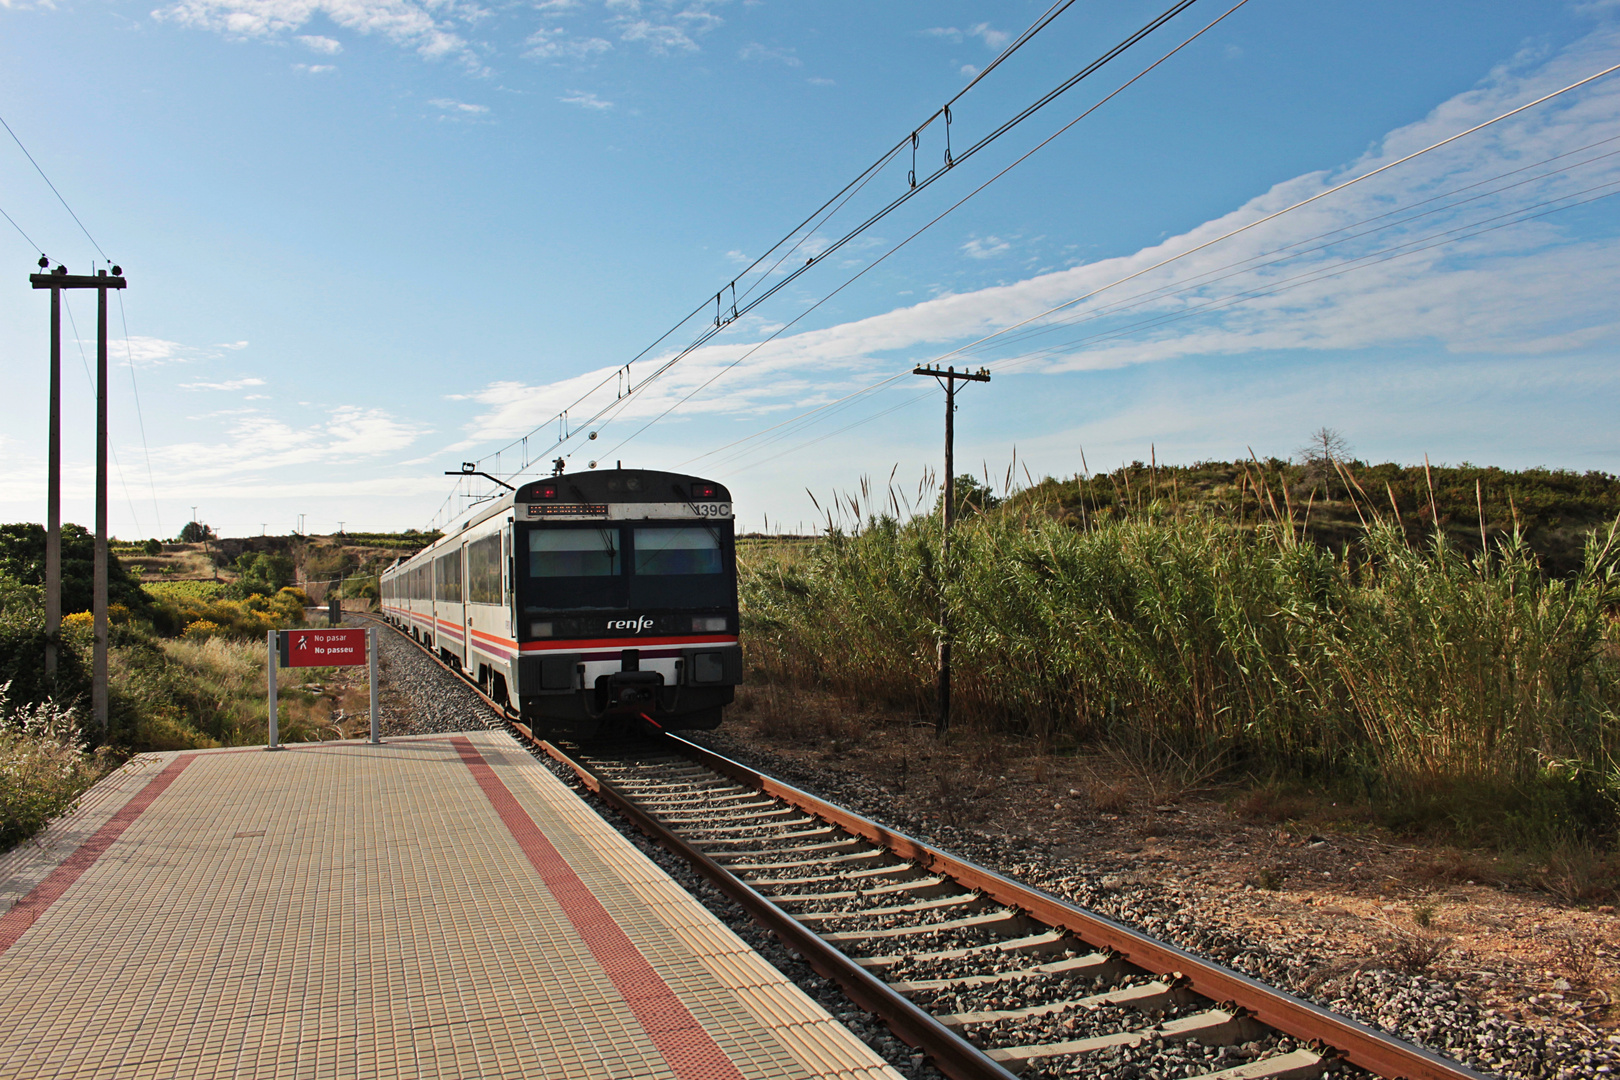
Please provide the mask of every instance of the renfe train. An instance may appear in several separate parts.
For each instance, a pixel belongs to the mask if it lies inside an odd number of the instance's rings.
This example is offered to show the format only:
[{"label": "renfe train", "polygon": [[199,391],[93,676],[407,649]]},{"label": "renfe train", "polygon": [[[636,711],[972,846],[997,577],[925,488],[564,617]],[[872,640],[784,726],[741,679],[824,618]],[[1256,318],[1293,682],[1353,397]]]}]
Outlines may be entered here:
[{"label": "renfe train", "polygon": [[644,725],[666,729],[713,729],[741,679],[732,502],[727,488],[701,478],[659,471],[617,469],[555,476],[531,482],[498,499],[429,547],[382,572],[382,615],[477,683],[487,694],[517,712],[538,734],[557,731],[588,739]]}]

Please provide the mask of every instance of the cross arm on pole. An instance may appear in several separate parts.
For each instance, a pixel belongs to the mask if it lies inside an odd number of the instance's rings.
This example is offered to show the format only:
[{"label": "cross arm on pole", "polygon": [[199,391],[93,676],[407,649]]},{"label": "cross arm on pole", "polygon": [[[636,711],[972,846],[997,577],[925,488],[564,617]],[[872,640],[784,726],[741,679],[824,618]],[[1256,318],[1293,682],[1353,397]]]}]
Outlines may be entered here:
[{"label": "cross arm on pole", "polygon": [[126,279],[121,276],[111,276],[104,274],[92,275],[30,274],[30,281],[34,289],[103,289],[107,288],[122,289],[127,287]]},{"label": "cross arm on pole", "polygon": [[991,382],[991,376],[987,369],[982,368],[977,372],[962,371],[958,372],[953,368],[943,370],[923,366],[919,366],[913,369],[913,374],[956,380],[962,380],[978,382]]}]

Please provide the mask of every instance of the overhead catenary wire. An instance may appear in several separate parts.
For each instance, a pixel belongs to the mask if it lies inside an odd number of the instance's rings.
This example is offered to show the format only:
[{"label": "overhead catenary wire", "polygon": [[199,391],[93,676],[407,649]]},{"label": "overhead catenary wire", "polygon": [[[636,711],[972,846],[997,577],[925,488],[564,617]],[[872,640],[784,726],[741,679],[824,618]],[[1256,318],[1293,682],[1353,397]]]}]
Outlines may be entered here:
[{"label": "overhead catenary wire", "polygon": [[[985,148],[1067,91],[1152,33],[1197,0],[1178,0],[1169,8],[1055,88],[927,176],[778,281],[763,293],[745,303],[734,305],[731,319],[719,320],[699,334],[696,339],[660,364],[658,368],[624,396],[631,397],[722,331],[733,322],[790,285],[815,264],[839,249],[927,188],[941,177]],[[886,164],[901,147],[909,145],[912,136],[909,132],[906,137],[823,206],[829,206],[874,168]],[[575,433],[611,411],[618,411],[623,399],[616,399],[564,438],[559,440],[540,456],[544,456],[564,444]],[[1064,3],[1055,5],[1033,25],[1032,31],[1038,31],[1071,5]],[[615,376],[608,376],[569,405],[569,411],[576,408]],[[1003,58],[1032,37],[1034,32],[1027,32],[1004,51]],[[946,106],[941,106],[924,125],[912,130],[917,132],[945,114]],[[556,420],[560,413],[538,425],[529,432],[531,436]],[[503,452],[518,444],[522,439],[515,439],[495,453]],[[712,297],[694,310],[693,315],[703,310],[716,297]],[[975,76],[974,82],[979,81],[991,68]],[[676,328],[691,320],[692,315],[688,315]],[[968,87],[950,100],[957,101]],[[648,350],[643,350],[636,359],[645,355]],[[487,460],[490,455],[485,455],[480,461]]]},{"label": "overhead catenary wire", "polygon": [[[1104,318],[1161,300],[1198,290],[1228,279],[1269,268],[1390,229],[1409,225],[1425,217],[1454,210],[1468,203],[1558,175],[1597,161],[1616,156],[1620,150],[1604,154],[1462,200],[1356,233],[1349,230],[1388,218],[1435,200],[1432,199],[1331,230],[1275,250],[1235,261],[1166,285],[1149,289],[1060,321],[1029,327],[997,339],[995,343],[1019,342],[1054,333],[1082,322]],[[1449,193],[1454,194],[1525,170],[1514,170]],[[1307,248],[1302,246],[1339,233],[1349,233],[1341,238]],[[969,354],[983,353],[984,347],[966,349]],[[1519,213],[1534,207],[1521,207],[1507,213]],[[1573,195],[1556,196],[1553,202]]]},{"label": "overhead catenary wire", "polygon": [[1143,276],[1152,271],[1257,227],[1444,146],[1619,70],[1620,64],[1616,64],[1425,147],[1380,166],[1184,251],[1064,302],[935,358],[936,363],[1079,303],[1103,291]]},{"label": "overhead catenary wire", "polygon": [[[1533,214],[1524,214],[1522,207],[1511,220],[1477,228],[1457,236],[1435,234],[1423,239],[1435,241],[1420,246],[1399,245],[1409,250],[1390,249],[1375,254],[1383,257],[1363,256],[1331,268],[1322,268],[1295,279],[1286,279],[1270,287],[1219,299],[1195,310],[1170,314],[1132,326],[1112,329],[1078,341],[1065,343],[1065,348],[1129,336],[1140,331],[1199,316],[1253,299],[1272,296],[1400,258],[1560,212],[1620,194],[1611,190],[1564,206],[1549,208]],[[735,470],[745,471],[802,451],[833,436],[852,430],[930,397],[931,391],[912,396],[897,404],[769,456],[757,457]],[[1051,356],[1057,347],[1000,361],[997,369],[1002,371]],[[853,404],[853,399],[898,380],[900,376],[895,376],[850,395],[844,401]],[[1589,190],[1620,187],[1619,179]],[[756,445],[751,453],[758,454]]]},{"label": "overhead catenary wire", "polygon": [[[1248,0],[1239,1],[1032,148],[987,179],[829,293],[790,321],[777,329],[738,358],[723,366],[712,376],[614,447],[615,452],[654,425],[780,335],[960,207],[1147,75],[1246,4]],[[1117,45],[1108,55],[1118,55]],[[1140,40],[1141,30],[1133,38]],[[1095,70],[1095,62],[1089,69]]]},{"label": "overhead catenary wire", "polygon": [[[1376,168],[1269,215],[1228,232],[1208,242],[1166,258],[1143,270],[1134,272],[1091,290],[1080,296],[1048,309],[1044,312],[1013,324],[968,344],[938,355],[927,363],[936,364],[953,356],[959,355],[993,340],[999,339],[1016,330],[1098,294],[1140,277],[1146,273],[1184,258],[1225,240],[1314,202],[1323,197],[1343,190],[1354,184],[1454,142],[1462,138],[1612,73],[1620,69],[1620,65],[1614,65],[1496,116],[1380,167]],[[900,379],[904,373],[900,373],[868,386],[832,403],[819,406],[787,421],[782,421],[752,435],[736,440],[712,451],[689,460],[686,464],[690,464],[807,418],[833,406],[872,392]],[[1543,163],[1558,160],[1562,157],[1601,145],[1612,140],[1605,139],[1547,159]],[[1499,179],[1523,170],[1513,170],[1481,182],[1488,183],[1493,179]],[[1351,225],[1319,235],[1324,236],[1355,226]],[[1463,191],[1478,185],[1468,185],[1456,191]],[[764,459],[752,463],[749,467],[763,463]],[[1009,366],[1009,362],[1002,362],[1002,367]],[[1532,168],[1541,162],[1524,167]],[[1190,312],[1182,317],[1192,317]],[[1558,212],[1552,209],[1546,213]]]},{"label": "overhead catenary wire", "polygon": [[[1371,230],[1313,249],[1297,251],[1266,263],[1256,263],[1257,259],[1290,251],[1317,240],[1402,214],[1435,201],[1488,184],[1617,140],[1620,136],[1614,136],[1440,194],[1387,212],[1344,225],[1256,256],[1246,257],[1166,286],[1157,287],[1094,311],[1087,311],[1082,321],[1117,314],[1124,310],[1206,287],[1210,284],[1321,250],[1380,230]],[[854,399],[907,377],[911,370],[906,369],[833,400],[681,462],[682,467],[719,455],[732,448],[757,440],[814,415],[846,405]],[[1484,197],[1540,180],[1620,153],[1613,151],[1485,193]],[[1074,325],[1072,320],[1028,329],[1008,337],[1008,341],[1022,341]],[[1462,203],[1453,203],[1436,210],[1406,218],[1393,225],[1404,225],[1430,213],[1454,209]],[[1226,270],[1232,271],[1217,277],[1213,275]]]},{"label": "overhead catenary wire", "polygon": [[[802,232],[806,233],[784,251],[742,296],[746,297],[814,234],[817,221],[824,221],[858,192],[904,148],[980,82],[1071,6],[1076,0],[1058,0],[947,102],[859,173],[842,188],[798,223],[739,273],[730,284],[736,304],[735,283],[755,270]],[[706,299],[607,377],[581,395],[569,408],[575,408],[613,378],[628,378],[630,366],[645,356],[707,308],[710,300]],[[555,416],[535,426],[527,435],[501,448],[497,454],[516,446],[559,417]],[[725,290],[723,286],[715,295],[716,302]]]}]

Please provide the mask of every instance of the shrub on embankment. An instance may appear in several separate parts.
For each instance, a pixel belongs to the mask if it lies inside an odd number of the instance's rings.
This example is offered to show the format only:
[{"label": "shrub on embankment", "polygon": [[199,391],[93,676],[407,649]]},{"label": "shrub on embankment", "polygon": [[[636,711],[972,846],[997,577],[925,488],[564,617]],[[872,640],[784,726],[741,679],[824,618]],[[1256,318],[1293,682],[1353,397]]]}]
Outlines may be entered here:
[{"label": "shrub on embankment", "polygon": [[1545,845],[1607,843],[1620,810],[1620,640],[1613,617],[1620,594],[1620,536],[1611,528],[1589,539],[1579,573],[1549,581],[1526,546],[1510,535],[1484,556],[1463,554],[1440,532],[1426,545],[1410,544],[1400,531],[1375,523],[1339,552],[1305,542],[1284,522],[1248,529],[1207,517],[1139,516],[1080,529],[1038,513],[991,512],[959,523],[948,572],[941,572],[938,519],[873,520],[857,535],[838,534],[775,558],[769,547],[755,548],[740,568],[747,644],[753,669],[772,680],[821,686],[860,700],[931,712],[941,595],[954,625],[955,713],[964,729],[1031,736],[1045,745],[1102,745],[1207,772],[1332,783],[1382,808],[1387,820],[1446,821],[1466,839]]}]

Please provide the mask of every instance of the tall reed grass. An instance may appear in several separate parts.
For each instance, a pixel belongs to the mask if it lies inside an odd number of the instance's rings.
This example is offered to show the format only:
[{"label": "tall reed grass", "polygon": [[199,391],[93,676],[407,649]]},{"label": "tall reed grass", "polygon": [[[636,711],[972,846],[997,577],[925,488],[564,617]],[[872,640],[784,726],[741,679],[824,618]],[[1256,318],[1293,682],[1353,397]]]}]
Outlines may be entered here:
[{"label": "tall reed grass", "polygon": [[1354,785],[1376,799],[1445,815],[1447,801],[1487,800],[1518,829],[1556,839],[1602,834],[1613,827],[1620,796],[1620,639],[1613,616],[1620,597],[1620,540],[1613,529],[1589,541],[1580,574],[1548,581],[1525,544],[1511,537],[1483,555],[1466,556],[1438,532],[1427,546],[1412,546],[1397,528],[1371,521],[1357,543],[1335,553],[1303,542],[1287,519],[1248,529],[1215,519],[1150,513],[1076,529],[1039,513],[992,512],[968,518],[953,536],[950,568],[941,568],[938,519],[870,518],[857,534],[832,531],[820,544],[775,557],[768,546],[752,549],[740,568],[746,637],[754,668],[776,682],[811,684],[927,714],[932,706],[941,599],[952,613],[957,718],[967,727],[1032,736],[1046,743],[1092,743],[1264,776],[1308,776]]}]

